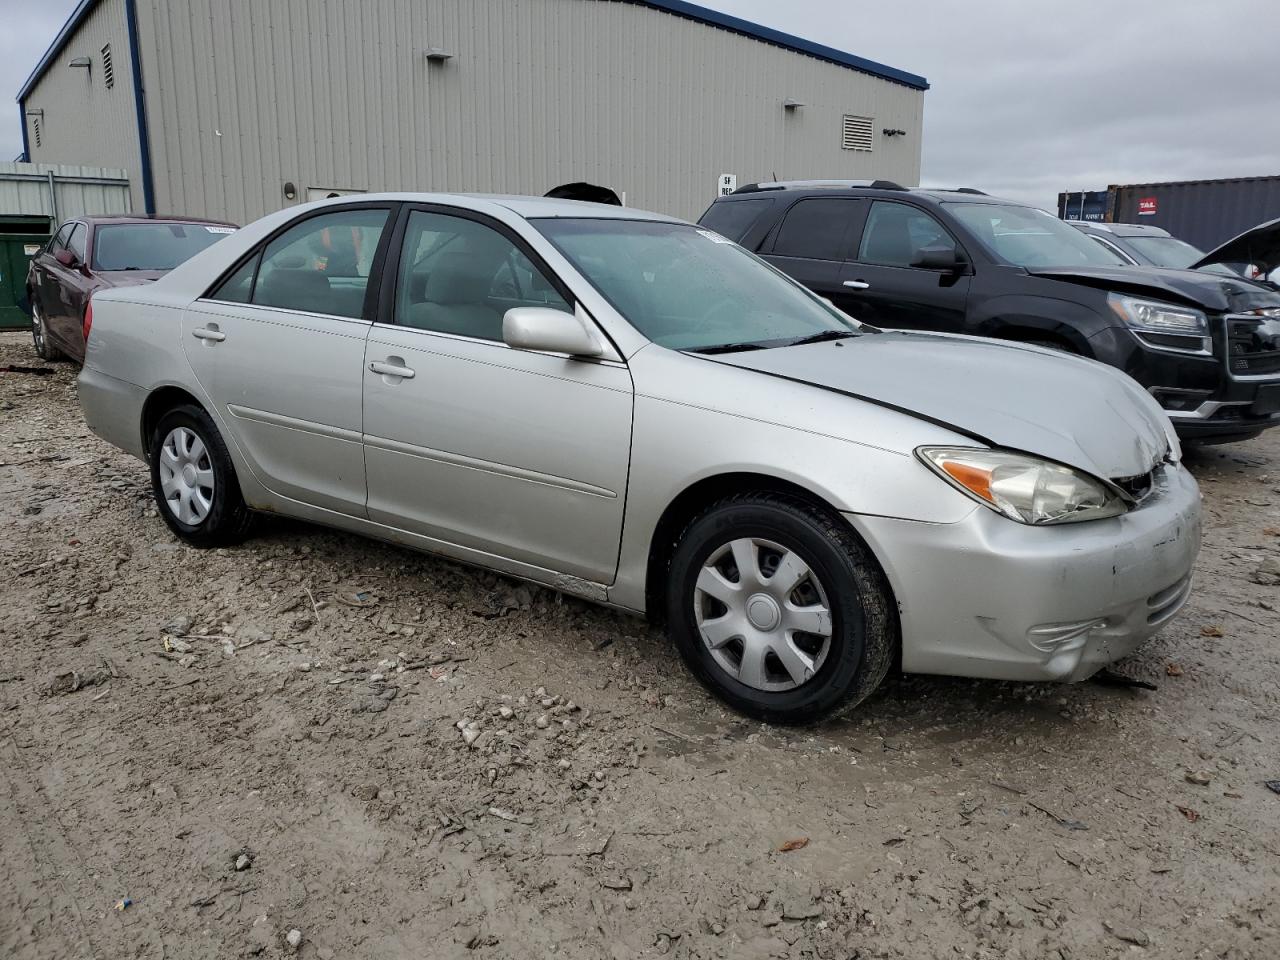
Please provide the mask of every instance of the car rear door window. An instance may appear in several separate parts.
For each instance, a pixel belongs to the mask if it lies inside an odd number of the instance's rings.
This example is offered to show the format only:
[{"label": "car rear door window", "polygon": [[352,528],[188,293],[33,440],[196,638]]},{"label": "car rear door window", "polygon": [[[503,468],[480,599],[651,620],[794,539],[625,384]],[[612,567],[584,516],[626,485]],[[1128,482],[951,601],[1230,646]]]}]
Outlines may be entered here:
[{"label": "car rear door window", "polygon": [[787,213],[774,242],[772,252],[774,256],[837,261],[846,259],[848,252],[847,238],[858,208],[857,200],[818,198],[808,198],[796,202]]},{"label": "car rear door window", "polygon": [[235,303],[249,303],[253,289],[253,284],[260,258],[260,253],[256,253],[237,268],[209,295],[209,299]]},{"label": "car rear door window", "polygon": [[699,224],[708,228],[731,240],[741,243],[748,232],[770,208],[774,202],[772,198],[758,198],[745,200],[726,200],[714,203],[704,214]]},{"label": "car rear door window", "polygon": [[67,241],[67,247],[80,263],[85,262],[86,249],[87,229],[83,223],[77,223],[74,227]]},{"label": "car rear door window", "polygon": [[572,313],[572,308],[544,272],[510,239],[489,226],[470,219],[414,209],[408,216],[403,244],[396,291],[394,323],[407,327],[501,342],[504,315],[510,308],[526,306],[548,307]]},{"label": "car rear door window", "polygon": [[265,247],[252,291],[251,302],[257,305],[352,318],[361,318],[370,274],[381,235],[390,211],[380,208],[358,208],[310,217],[280,235]]},{"label": "car rear door window", "polygon": [[929,247],[947,247],[955,250],[955,241],[935,218],[914,206],[896,202],[874,201],[869,212],[859,248],[858,260],[863,263],[902,267],[910,267],[917,261],[922,250]]},{"label": "car rear door window", "polygon": [[68,222],[61,227],[50,241],[45,251],[52,254],[58,250],[65,248],[70,234],[76,223]]}]

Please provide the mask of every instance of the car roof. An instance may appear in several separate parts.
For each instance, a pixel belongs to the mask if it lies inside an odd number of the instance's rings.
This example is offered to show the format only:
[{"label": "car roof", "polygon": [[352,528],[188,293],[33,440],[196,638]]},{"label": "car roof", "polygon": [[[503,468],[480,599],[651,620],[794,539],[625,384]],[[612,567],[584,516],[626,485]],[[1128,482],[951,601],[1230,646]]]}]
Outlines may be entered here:
[{"label": "car roof", "polygon": [[949,202],[998,203],[1005,205],[1032,207],[1034,205],[991,196],[975,188],[905,187],[889,180],[809,180],[805,181],[774,181],[749,184],[739,188],[732,194],[717,198],[716,202],[742,200],[765,197],[776,194],[790,197],[839,196],[892,198],[907,196],[935,203]]},{"label": "car roof", "polygon": [[203,224],[234,227],[238,225],[229,222],[204,218],[170,215],[119,214],[117,215],[88,215],[72,218],[78,221],[93,225],[145,223],[157,222]]},{"label": "car roof", "polygon": [[1167,237],[1172,236],[1167,230],[1153,225],[1103,222],[1091,221],[1067,220],[1073,225],[1087,232],[1094,232],[1122,237],[1135,237],[1144,236]]},{"label": "car roof", "polygon": [[324,206],[383,201],[451,205],[482,211],[488,206],[502,207],[525,219],[550,218],[580,218],[637,220],[688,223],[678,218],[636,208],[558,198],[502,194],[385,192],[358,194],[326,199],[308,204],[308,209],[318,209]]}]

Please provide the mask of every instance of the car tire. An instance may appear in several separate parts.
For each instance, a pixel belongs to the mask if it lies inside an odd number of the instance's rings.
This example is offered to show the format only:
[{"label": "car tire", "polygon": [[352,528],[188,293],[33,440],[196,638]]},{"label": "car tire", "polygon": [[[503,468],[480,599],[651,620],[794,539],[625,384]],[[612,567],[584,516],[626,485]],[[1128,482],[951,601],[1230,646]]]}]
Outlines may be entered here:
[{"label": "car tire", "polygon": [[174,534],[190,545],[201,548],[226,546],[241,542],[249,532],[253,516],[244,502],[231,458],[216,426],[207,413],[198,406],[184,405],[170,410],[160,418],[152,435],[149,451],[153,492],[160,514]]},{"label": "car tire", "polygon": [[53,362],[63,357],[62,352],[50,342],[42,308],[36,298],[30,300],[32,315],[32,328],[33,344],[36,355],[42,360]]},{"label": "car tire", "polygon": [[[690,522],[678,540],[669,569],[666,609],[668,630],[687,667],[713,694],[737,711],[773,724],[807,724],[856,707],[878,688],[894,661],[898,645],[897,620],[891,590],[879,565],[853,530],[839,516],[794,497],[776,494],[739,495],[707,508]],[[745,579],[738,562],[749,565]]]}]

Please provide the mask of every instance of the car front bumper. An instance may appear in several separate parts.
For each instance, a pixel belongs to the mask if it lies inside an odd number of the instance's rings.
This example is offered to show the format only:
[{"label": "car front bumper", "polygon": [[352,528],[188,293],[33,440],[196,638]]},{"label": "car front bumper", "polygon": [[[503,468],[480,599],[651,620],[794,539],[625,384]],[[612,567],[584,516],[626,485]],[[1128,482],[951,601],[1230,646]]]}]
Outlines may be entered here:
[{"label": "car front bumper", "polygon": [[1130,654],[1174,617],[1190,594],[1192,569],[1200,544],[1200,494],[1194,479],[1182,466],[1167,466],[1160,471],[1151,494],[1135,510],[1117,518],[1045,527],[1023,526],[981,506],[957,523],[937,524],[862,515],[845,515],[881,560],[899,603],[903,671],[1025,681],[1077,681]]}]

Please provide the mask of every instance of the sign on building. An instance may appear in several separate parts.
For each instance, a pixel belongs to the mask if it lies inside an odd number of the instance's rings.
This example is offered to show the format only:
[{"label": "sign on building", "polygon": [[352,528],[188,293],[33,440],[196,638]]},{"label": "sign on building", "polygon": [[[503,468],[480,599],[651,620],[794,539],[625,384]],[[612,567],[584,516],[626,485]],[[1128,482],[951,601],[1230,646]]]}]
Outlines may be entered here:
[{"label": "sign on building", "polygon": [[718,187],[718,196],[727,196],[733,193],[737,188],[737,178],[736,174],[723,174],[719,176]]}]

